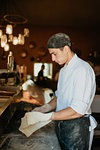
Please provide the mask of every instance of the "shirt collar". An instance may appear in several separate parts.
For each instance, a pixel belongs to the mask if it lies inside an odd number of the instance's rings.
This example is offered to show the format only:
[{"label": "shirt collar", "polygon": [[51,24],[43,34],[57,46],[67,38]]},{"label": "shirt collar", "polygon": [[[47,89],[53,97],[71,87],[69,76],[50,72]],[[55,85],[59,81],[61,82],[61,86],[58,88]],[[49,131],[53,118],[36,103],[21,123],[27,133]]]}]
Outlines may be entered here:
[{"label": "shirt collar", "polygon": [[74,65],[77,60],[78,57],[77,54],[74,54],[74,55],[71,60],[70,60],[68,64],[65,64],[64,68],[65,67],[70,68]]}]

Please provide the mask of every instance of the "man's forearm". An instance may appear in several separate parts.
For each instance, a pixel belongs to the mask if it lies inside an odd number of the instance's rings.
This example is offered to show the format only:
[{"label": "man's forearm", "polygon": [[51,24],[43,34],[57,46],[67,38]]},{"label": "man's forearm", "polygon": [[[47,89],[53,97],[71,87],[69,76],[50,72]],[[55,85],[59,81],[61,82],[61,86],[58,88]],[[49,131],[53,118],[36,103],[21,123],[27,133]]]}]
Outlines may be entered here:
[{"label": "man's forearm", "polygon": [[82,115],[76,112],[70,107],[67,108],[56,112],[52,115],[51,120],[65,120],[74,119],[82,116]]},{"label": "man's forearm", "polygon": [[42,106],[43,111],[44,113],[52,111],[56,109],[57,99],[56,95],[50,102]]},{"label": "man's forearm", "polygon": [[44,106],[34,108],[32,111],[38,111],[44,113],[51,112],[49,111],[55,110],[57,102],[57,98],[55,96],[48,104],[42,105]]}]

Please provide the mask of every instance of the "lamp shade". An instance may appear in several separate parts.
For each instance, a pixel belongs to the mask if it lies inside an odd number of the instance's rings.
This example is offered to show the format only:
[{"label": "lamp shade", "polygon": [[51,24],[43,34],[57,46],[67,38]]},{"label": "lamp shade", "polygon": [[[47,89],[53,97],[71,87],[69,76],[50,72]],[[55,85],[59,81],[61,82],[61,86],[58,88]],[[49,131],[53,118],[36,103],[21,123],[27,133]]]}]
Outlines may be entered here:
[{"label": "lamp shade", "polygon": [[13,33],[13,29],[12,25],[9,25],[9,23],[6,27],[6,34],[12,34]]},{"label": "lamp shade", "polygon": [[17,45],[18,43],[18,39],[15,35],[13,38],[13,45]]},{"label": "lamp shade", "polygon": [[24,35],[20,34],[18,36],[18,42],[20,45],[24,45],[25,39],[24,40]]},{"label": "lamp shade", "polygon": [[0,30],[0,38],[1,38],[3,33],[1,29]]},{"label": "lamp shade", "polygon": [[7,42],[4,47],[4,51],[9,51],[9,44]]},{"label": "lamp shade", "polygon": [[1,36],[1,47],[4,47],[7,42],[7,34],[6,36],[5,34]]}]

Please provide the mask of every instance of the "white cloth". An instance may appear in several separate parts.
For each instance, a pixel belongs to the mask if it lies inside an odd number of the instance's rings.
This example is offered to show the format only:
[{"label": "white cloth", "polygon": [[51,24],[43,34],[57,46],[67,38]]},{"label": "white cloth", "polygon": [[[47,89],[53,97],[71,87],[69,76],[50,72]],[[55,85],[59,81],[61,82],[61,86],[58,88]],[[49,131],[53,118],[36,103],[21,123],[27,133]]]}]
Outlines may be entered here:
[{"label": "white cloth", "polygon": [[24,117],[22,118],[21,119],[21,124],[19,128],[19,130],[23,133],[28,137],[34,132],[44,126],[50,122],[52,121],[50,119],[53,113],[54,112],[44,114],[40,112],[37,112],[33,111],[35,112],[30,112],[26,113]]},{"label": "white cloth", "polygon": [[[53,90],[48,88],[43,88],[43,92],[45,101],[45,103],[49,103],[50,102],[52,98],[54,98],[55,95],[54,94]],[[52,94],[52,96],[49,95]]]},{"label": "white cloth", "polygon": [[22,84],[22,88],[23,90],[27,90],[29,85],[32,86],[34,85],[34,82],[32,80],[28,80]]},{"label": "white cloth", "polygon": [[90,137],[89,146],[89,150],[91,150],[93,138],[94,134],[94,130],[93,129],[90,133]]},{"label": "white cloth", "polygon": [[96,128],[97,124],[97,123],[93,116],[90,115],[90,128],[89,126],[90,135],[89,148],[89,150],[91,150],[92,143],[94,134],[94,129]]}]

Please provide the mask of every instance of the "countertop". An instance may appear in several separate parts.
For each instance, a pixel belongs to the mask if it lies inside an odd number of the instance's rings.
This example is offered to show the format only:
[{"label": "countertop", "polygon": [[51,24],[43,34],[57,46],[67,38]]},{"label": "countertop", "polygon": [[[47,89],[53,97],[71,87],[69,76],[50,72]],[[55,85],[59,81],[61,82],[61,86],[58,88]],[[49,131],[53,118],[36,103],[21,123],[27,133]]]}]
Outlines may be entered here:
[{"label": "countertop", "polygon": [[35,150],[61,150],[57,137],[55,131],[54,126],[54,122],[50,122],[49,124],[43,127],[35,132],[29,137],[28,138],[18,130],[14,132],[8,133],[10,134],[3,135],[3,140],[2,140],[0,149],[2,150],[6,149],[5,150],[33,150],[37,149]]},{"label": "countertop", "polygon": [[2,115],[2,114],[9,105],[16,100],[16,99],[19,95],[21,91],[20,88],[20,86],[5,86],[3,87],[4,86],[0,87],[0,115]]}]

